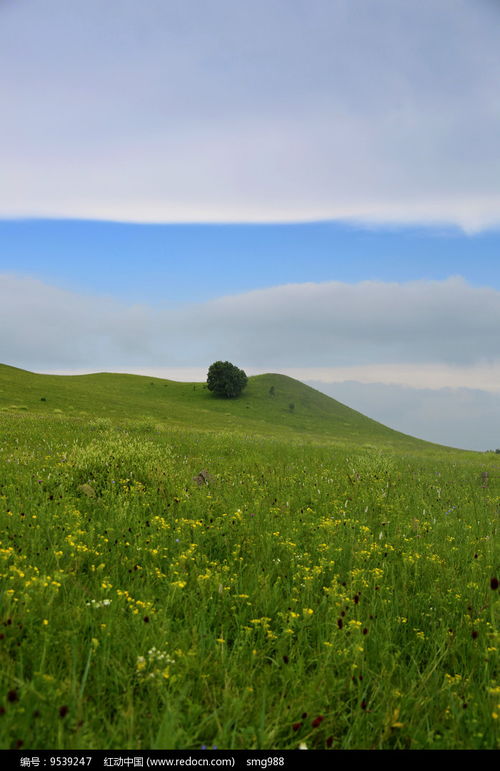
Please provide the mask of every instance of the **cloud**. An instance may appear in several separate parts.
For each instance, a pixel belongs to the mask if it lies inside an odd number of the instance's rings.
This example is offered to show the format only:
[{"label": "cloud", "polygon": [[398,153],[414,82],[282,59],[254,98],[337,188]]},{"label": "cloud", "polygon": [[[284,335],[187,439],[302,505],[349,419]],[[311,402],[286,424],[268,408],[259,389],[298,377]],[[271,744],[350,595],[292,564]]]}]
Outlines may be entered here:
[{"label": "cloud", "polygon": [[368,222],[450,222],[472,231],[500,223],[500,111],[496,97],[500,73],[500,11],[494,3],[459,0],[422,0],[404,5],[398,0],[306,0],[236,3],[231,0],[150,0],[144,5],[131,0],[36,0],[2,4],[0,11],[0,73],[0,98],[9,106],[0,125],[0,216],[76,217],[150,222],[223,221],[296,221],[337,218]]},{"label": "cloud", "polygon": [[144,307],[136,306],[124,307],[110,298],[87,296],[59,289],[32,278],[9,275],[0,275],[0,324],[2,328],[2,336],[0,360],[4,363],[30,367],[75,366],[102,366],[103,362],[116,363],[126,357],[135,362],[149,361],[153,353],[151,331],[154,326],[151,311]]},{"label": "cloud", "polygon": [[[425,374],[438,385],[474,385],[479,388],[494,380],[500,364],[500,291],[488,288],[474,288],[458,277],[440,281],[416,281],[403,284],[368,281],[355,284],[335,282],[285,285],[173,308],[157,309],[146,306],[127,306],[108,297],[88,296],[54,287],[32,278],[8,274],[0,275],[0,325],[3,331],[0,361],[28,368],[112,368],[190,367],[203,366],[217,359],[233,359],[241,366],[255,370],[290,370],[321,379],[374,379],[373,373],[385,372],[385,382],[402,382],[414,372],[425,386]],[[470,379],[460,382],[461,375]]]},{"label": "cloud", "polygon": [[377,282],[305,284],[279,286],[197,304],[161,309],[145,306],[128,306],[109,297],[84,295],[54,287],[33,278],[0,273],[0,362],[41,372],[125,371],[183,380],[204,380],[209,363],[220,358],[232,360],[251,374],[269,371],[280,372],[307,382],[344,403],[393,428],[435,442],[482,451],[500,445],[500,349],[497,332],[500,327],[500,291],[487,288],[474,288],[458,277],[442,281],[419,281],[402,284]]},{"label": "cloud", "polygon": [[452,278],[445,281],[417,281],[403,284],[369,281],[353,284],[334,282],[286,285],[221,299],[199,306],[197,312],[203,316],[203,327],[208,341],[220,339],[234,352],[240,347],[252,365],[274,362],[284,366],[307,366],[348,366],[370,363],[425,363],[434,362],[461,365],[498,358],[500,351],[496,329],[500,316],[500,292],[487,288],[473,288],[460,278]]},{"label": "cloud", "polygon": [[491,393],[485,390],[461,388],[423,389],[379,383],[361,383],[353,381],[331,384],[309,380],[310,385],[358,411],[388,426],[404,433],[430,441],[450,446],[481,451],[500,447],[500,393]]}]

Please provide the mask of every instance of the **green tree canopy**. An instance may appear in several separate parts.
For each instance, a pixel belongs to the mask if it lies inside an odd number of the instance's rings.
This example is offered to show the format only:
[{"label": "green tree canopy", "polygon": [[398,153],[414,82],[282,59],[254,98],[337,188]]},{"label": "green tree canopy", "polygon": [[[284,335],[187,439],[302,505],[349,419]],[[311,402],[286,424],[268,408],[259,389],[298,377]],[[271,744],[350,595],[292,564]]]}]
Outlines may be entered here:
[{"label": "green tree canopy", "polygon": [[217,361],[212,364],[208,370],[207,381],[208,389],[217,395],[227,398],[234,398],[240,395],[247,384],[248,380],[246,373],[228,361]]}]

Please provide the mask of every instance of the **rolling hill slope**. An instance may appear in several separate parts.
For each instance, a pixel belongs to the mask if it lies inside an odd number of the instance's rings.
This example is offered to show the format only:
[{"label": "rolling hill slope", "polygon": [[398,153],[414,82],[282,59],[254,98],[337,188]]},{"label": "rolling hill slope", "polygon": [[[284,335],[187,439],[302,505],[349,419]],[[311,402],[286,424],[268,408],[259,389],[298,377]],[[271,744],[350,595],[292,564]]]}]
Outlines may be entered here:
[{"label": "rolling hill slope", "polygon": [[0,410],[4,412],[23,412],[53,416],[59,414],[76,418],[108,417],[114,419],[133,419],[146,417],[173,425],[210,430],[233,430],[241,433],[283,437],[299,437],[313,441],[329,441],[410,449],[423,449],[437,446],[395,431],[357,412],[304,384],[285,375],[269,374],[250,377],[247,388],[239,398],[232,400],[215,398],[203,383],[185,383],[134,375],[103,373],[73,376],[43,375],[0,364]]},{"label": "rolling hill slope", "polygon": [[311,749],[494,749],[496,736],[498,566],[499,456],[443,448],[398,434],[293,379],[271,374],[252,378],[241,399],[216,399],[203,385],[116,374],[69,377],[39,375],[0,365],[0,519],[1,647],[0,748],[146,749],[296,749],[302,741]]}]

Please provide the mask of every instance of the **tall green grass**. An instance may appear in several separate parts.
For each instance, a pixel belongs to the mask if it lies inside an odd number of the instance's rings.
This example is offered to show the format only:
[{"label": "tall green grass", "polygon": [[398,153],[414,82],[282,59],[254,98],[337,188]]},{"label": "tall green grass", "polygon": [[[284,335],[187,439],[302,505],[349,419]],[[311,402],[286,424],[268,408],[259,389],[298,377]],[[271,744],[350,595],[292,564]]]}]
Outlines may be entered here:
[{"label": "tall green grass", "polygon": [[[46,383],[21,399],[27,411],[7,409],[0,414],[0,621],[0,746],[34,748],[296,748],[303,742],[308,748],[496,748],[500,706],[498,670],[498,530],[500,483],[498,456],[444,450],[371,428],[372,448],[360,446],[355,435],[331,436],[313,425],[327,421],[315,402],[302,417],[306,428],[294,431],[279,425],[267,382],[245,403],[210,402],[186,386],[177,411],[165,416],[148,395],[148,407],[119,390],[112,415],[113,397],[87,390],[86,416],[70,415],[69,404],[79,408],[83,397],[64,383],[50,390]],[[242,418],[261,399],[260,418]],[[370,431],[360,418],[357,426],[368,444]]]}]

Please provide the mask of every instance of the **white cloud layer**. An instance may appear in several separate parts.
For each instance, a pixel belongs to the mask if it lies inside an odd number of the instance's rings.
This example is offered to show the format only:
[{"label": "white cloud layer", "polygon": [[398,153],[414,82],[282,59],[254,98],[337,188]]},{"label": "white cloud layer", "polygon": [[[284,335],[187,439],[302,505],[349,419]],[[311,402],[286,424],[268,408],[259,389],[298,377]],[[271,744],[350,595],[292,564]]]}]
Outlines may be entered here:
[{"label": "white cloud layer", "polygon": [[146,306],[127,306],[107,297],[86,296],[54,287],[32,278],[3,273],[0,278],[1,361],[33,369],[105,368],[124,369],[203,366],[217,359],[230,359],[249,369],[309,374],[309,379],[381,379],[386,382],[404,383],[408,377],[416,377],[421,385],[465,385],[483,388],[494,384],[500,364],[500,292],[494,289],[472,287],[459,277],[440,281],[416,281],[403,284],[368,281],[352,285],[338,282],[286,285],[174,308],[156,309]]},{"label": "white cloud layer", "polygon": [[337,218],[376,222],[450,222],[472,231],[500,223],[500,103],[497,97],[500,78],[500,6],[486,0],[421,0],[412,4],[394,0],[284,0],[237,3],[232,0],[105,0],[27,0],[0,4],[0,100],[6,106],[0,126],[0,216],[76,217],[154,222],[219,221],[287,221]]}]

